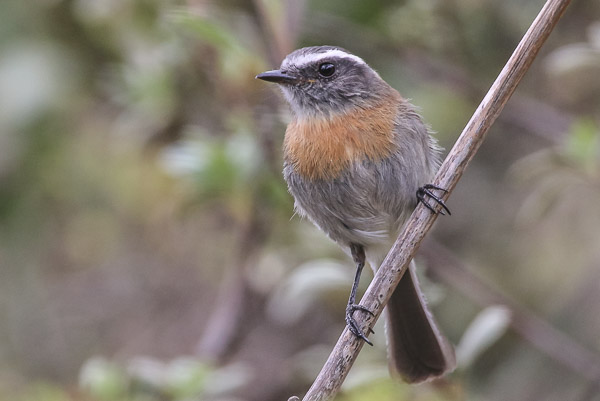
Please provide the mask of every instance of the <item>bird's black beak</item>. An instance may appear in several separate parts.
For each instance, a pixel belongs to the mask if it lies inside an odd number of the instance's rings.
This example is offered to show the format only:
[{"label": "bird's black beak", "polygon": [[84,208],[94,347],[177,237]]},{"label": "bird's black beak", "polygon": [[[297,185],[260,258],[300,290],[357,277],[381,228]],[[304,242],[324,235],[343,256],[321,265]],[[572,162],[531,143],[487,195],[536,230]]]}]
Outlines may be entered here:
[{"label": "bird's black beak", "polygon": [[272,82],[280,84],[291,84],[297,82],[298,78],[290,75],[283,71],[279,70],[273,70],[258,74],[255,78],[263,80],[268,82]]}]

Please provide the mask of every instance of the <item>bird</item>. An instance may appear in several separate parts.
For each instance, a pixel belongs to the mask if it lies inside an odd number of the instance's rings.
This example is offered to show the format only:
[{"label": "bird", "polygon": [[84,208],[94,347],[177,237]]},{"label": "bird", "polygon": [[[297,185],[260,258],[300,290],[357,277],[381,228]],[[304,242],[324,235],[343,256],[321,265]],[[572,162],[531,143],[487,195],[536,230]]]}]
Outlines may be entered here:
[{"label": "bird", "polygon": [[[367,261],[374,272],[378,269],[397,236],[419,201],[434,213],[451,214],[438,192],[445,190],[429,183],[439,166],[441,150],[429,127],[424,123],[417,109],[361,58],[338,46],[311,46],[295,50],[284,58],[279,68],[258,74],[257,79],[277,84],[291,109],[291,120],[287,127],[283,143],[283,175],[292,196],[296,213],[308,219],[351,256],[356,266],[356,272],[345,314],[345,321],[350,331],[368,344],[373,345],[356,320],[355,313],[374,314],[370,310],[356,303],[356,294],[362,270]],[[455,368],[454,348],[440,330],[426,303],[417,278],[415,264],[411,262],[410,267],[399,283],[384,310],[389,367],[392,375],[410,383],[417,383],[437,378]]]}]

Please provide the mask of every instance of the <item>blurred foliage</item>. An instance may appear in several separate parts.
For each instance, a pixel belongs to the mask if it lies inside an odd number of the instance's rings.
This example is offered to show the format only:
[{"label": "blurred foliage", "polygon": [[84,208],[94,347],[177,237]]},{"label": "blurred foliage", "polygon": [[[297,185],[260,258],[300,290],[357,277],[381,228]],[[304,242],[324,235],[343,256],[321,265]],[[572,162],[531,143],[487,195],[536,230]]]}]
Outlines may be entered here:
[{"label": "blurred foliage", "polygon": [[[543,2],[477,0],[328,1],[280,0],[45,0],[34,2],[2,1],[0,7],[0,400],[280,400],[307,390],[343,326],[343,310],[353,275],[350,260],[310,224],[293,217],[293,204],[281,176],[281,143],[289,112],[277,90],[253,79],[257,73],[277,66],[286,53],[303,45],[336,44],[364,57],[391,84],[417,104],[445,147],[449,148]],[[450,199],[453,216],[439,220],[434,236],[483,277],[591,351],[591,356],[600,353],[600,268],[600,3],[573,2]],[[345,385],[339,400],[537,400],[594,399],[596,390],[577,372],[558,363],[509,331],[510,313],[501,305],[482,308],[456,289],[422,278],[442,328],[458,346],[460,368],[444,381],[413,387],[388,378],[382,322],[377,323],[374,348],[364,349]]]},{"label": "blurred foliage", "polygon": [[175,359],[166,363],[147,357],[137,357],[129,361],[126,367],[99,357],[95,357],[87,361],[81,369],[79,383],[81,388],[95,399],[108,401],[128,399],[139,400],[161,400],[200,399],[230,392],[247,383],[249,375],[246,368],[240,364],[227,366],[216,369],[210,367],[205,363],[189,357]]}]

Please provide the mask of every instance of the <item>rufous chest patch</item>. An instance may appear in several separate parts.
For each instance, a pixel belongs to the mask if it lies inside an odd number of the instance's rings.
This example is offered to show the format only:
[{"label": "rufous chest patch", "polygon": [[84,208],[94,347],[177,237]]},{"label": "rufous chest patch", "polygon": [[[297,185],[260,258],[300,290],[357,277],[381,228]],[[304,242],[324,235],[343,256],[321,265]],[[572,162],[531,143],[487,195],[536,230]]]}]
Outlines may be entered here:
[{"label": "rufous chest patch", "polygon": [[297,173],[309,179],[334,179],[353,162],[367,159],[379,160],[388,156],[394,148],[394,124],[398,108],[394,101],[391,105],[379,105],[366,109],[356,109],[332,118],[296,118],[290,122],[287,128],[284,143],[284,156],[287,162],[291,164]]}]

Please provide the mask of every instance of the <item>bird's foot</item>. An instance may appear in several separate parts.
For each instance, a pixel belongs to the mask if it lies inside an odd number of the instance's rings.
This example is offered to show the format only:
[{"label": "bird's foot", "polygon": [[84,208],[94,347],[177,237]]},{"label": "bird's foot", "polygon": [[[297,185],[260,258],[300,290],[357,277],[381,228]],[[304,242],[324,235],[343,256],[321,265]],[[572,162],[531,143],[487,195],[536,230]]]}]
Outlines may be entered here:
[{"label": "bird's foot", "polygon": [[[439,213],[443,215],[451,215],[450,211],[443,200],[435,194],[432,190],[438,190],[445,193],[449,192],[445,189],[431,184],[427,184],[418,189],[416,194],[418,202],[420,202],[426,207],[433,213],[435,214]],[[433,200],[443,208],[438,211],[427,201],[426,197],[433,199]]]},{"label": "bird's foot", "polygon": [[[372,346],[373,344],[366,336],[363,330],[359,326],[357,320],[353,317],[354,311],[358,310],[366,312],[372,316],[374,316],[374,313],[366,307],[356,304],[348,304],[346,309],[345,320],[349,329],[354,335],[363,340],[368,344]],[[370,334],[375,332],[369,327]]]}]

